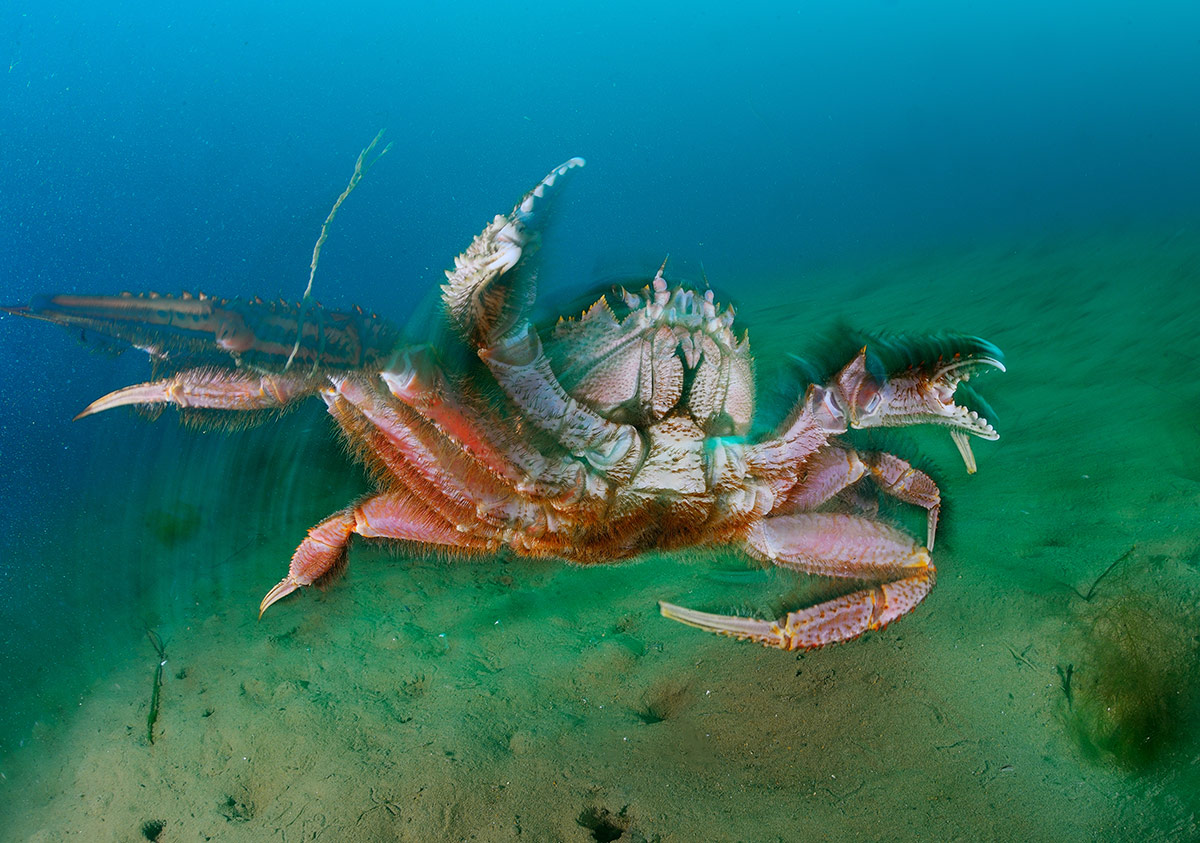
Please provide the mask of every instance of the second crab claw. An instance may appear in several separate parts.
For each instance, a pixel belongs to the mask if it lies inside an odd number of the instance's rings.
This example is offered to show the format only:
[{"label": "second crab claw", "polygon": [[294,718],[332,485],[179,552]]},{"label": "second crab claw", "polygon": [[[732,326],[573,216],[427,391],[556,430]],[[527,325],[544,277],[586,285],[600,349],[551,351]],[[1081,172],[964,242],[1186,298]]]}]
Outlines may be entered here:
[{"label": "second crab claw", "polygon": [[976,464],[970,445],[970,435],[990,440],[999,439],[999,434],[988,420],[975,410],[955,402],[957,388],[974,375],[991,370],[1005,371],[1002,352],[990,343],[976,337],[956,336],[924,344],[925,350],[933,349],[932,353],[921,355],[922,343],[893,342],[885,346],[886,353],[899,359],[890,366],[869,346],[864,346],[819,394],[823,412],[838,423],[854,429],[930,424],[947,426],[970,474],[975,472]]}]

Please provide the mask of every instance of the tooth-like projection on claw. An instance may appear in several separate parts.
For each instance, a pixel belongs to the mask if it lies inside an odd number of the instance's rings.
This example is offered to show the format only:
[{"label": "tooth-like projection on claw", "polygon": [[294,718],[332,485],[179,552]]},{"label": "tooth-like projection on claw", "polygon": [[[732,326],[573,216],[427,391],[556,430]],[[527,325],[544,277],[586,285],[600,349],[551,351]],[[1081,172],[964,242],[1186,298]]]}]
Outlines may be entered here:
[{"label": "tooth-like projection on claw", "polygon": [[988,342],[972,337],[948,335],[924,341],[898,339],[866,346],[841,370],[821,395],[827,406],[826,415],[833,426],[843,417],[852,428],[890,427],[918,424],[933,424],[949,427],[970,473],[974,471],[974,459],[966,439],[968,435],[993,440],[999,438],[995,428],[978,411],[956,403],[957,388],[975,375],[989,370],[1006,371],[999,351]]},{"label": "tooth-like projection on claw", "polygon": [[949,432],[965,464],[966,470],[970,475],[976,473],[977,467],[969,436],[965,431],[958,429],[953,429]]}]

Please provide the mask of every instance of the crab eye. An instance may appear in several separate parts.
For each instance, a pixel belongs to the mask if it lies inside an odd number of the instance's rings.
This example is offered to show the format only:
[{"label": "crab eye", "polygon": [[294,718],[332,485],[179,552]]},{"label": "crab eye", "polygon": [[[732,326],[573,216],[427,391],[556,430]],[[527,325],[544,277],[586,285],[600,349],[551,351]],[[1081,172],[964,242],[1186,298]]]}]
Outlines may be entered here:
[{"label": "crab eye", "polygon": [[844,417],[844,413],[837,405],[834,399],[832,392],[825,392],[822,402],[827,411],[833,419],[840,421]]},{"label": "crab eye", "polygon": [[865,378],[861,384],[855,396],[855,400],[860,414],[870,414],[878,407],[881,401],[881,397],[878,385],[870,378]]}]

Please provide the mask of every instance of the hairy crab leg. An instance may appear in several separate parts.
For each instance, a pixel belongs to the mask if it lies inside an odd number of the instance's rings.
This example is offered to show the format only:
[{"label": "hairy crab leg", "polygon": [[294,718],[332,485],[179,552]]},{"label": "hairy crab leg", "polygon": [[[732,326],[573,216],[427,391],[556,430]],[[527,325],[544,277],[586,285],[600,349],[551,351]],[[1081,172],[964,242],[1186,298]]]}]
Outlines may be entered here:
[{"label": "hairy crab leg", "polygon": [[335,379],[336,395],[350,405],[362,421],[347,415],[335,404],[329,408],[354,442],[359,435],[381,435],[402,458],[409,468],[407,474],[419,477],[425,492],[443,498],[455,511],[453,515],[445,513],[452,522],[463,528],[476,524],[477,506],[481,501],[496,500],[511,496],[512,490],[446,439],[409,408],[388,398],[376,388],[375,383],[356,376]]},{"label": "hairy crab leg", "polygon": [[833,446],[825,446],[803,463],[796,483],[776,509],[778,513],[812,510],[831,499],[845,488],[857,482],[869,469],[856,451]]},{"label": "hairy crab leg", "polygon": [[76,420],[100,412],[121,406],[145,404],[173,404],[180,408],[198,408],[237,411],[249,411],[276,408],[313,393],[322,381],[302,376],[258,374],[218,368],[198,368],[182,371],[170,378],[126,387],[110,393],[93,402],[76,416]]},{"label": "hairy crab leg", "polygon": [[932,478],[903,459],[887,452],[876,452],[865,455],[867,465],[880,489],[901,501],[927,509],[927,532],[926,549],[933,550],[940,513],[941,497],[940,490]]},{"label": "hairy crab leg", "polygon": [[815,454],[804,466],[799,480],[776,511],[780,514],[813,510],[859,480],[869,472],[883,492],[904,502],[924,508],[927,512],[927,549],[933,548],[940,511],[940,491],[932,478],[902,459],[886,452],[860,453],[850,449],[830,445]]},{"label": "hairy crab leg", "polygon": [[505,419],[484,414],[471,395],[463,393],[461,384],[452,389],[423,348],[406,349],[380,376],[394,397],[437,425],[441,431],[493,473],[503,478],[520,493],[542,498],[576,497],[579,492],[581,463],[568,457],[555,458],[543,455],[521,438]]},{"label": "hairy crab leg", "polygon": [[260,604],[260,615],[274,603],[301,587],[330,581],[344,569],[350,535],[395,539],[467,550],[494,550],[498,543],[463,533],[405,493],[391,492],[369,498],[360,504],[331,516],[310,530],[308,535],[293,554],[287,576],[267,593]]},{"label": "hairy crab leg", "polygon": [[776,621],[704,613],[663,602],[659,607],[664,616],[721,634],[786,649],[809,648],[850,640],[872,629],[878,629],[913,610],[922,601],[934,584],[936,574],[927,550],[898,529],[857,516],[821,512],[768,517],[746,539],[746,548],[751,555],[810,573],[842,577],[872,579],[892,577],[879,585],[793,612]]},{"label": "hairy crab leg", "polygon": [[877,578],[887,574],[908,574],[931,565],[928,549],[919,545],[906,533],[889,525],[858,516],[839,513],[802,513],[767,517],[750,531],[744,546],[752,556],[811,574],[851,578]]},{"label": "hairy crab leg", "polygon": [[281,370],[296,348],[305,365],[322,369],[370,367],[379,364],[397,343],[398,333],[390,323],[357,307],[347,311],[333,311],[314,305],[254,300],[230,300],[186,293],[179,296],[125,293],[115,296],[37,296],[29,305],[0,308],[6,312],[106,336],[135,347],[158,359],[169,359],[176,355],[226,353],[241,365],[266,370]]},{"label": "hairy crab leg", "polygon": [[846,432],[845,424],[831,424],[829,419],[820,417],[813,409],[820,401],[813,396],[818,388],[810,386],[799,403],[773,436],[746,449],[746,461],[748,470],[753,476],[771,482],[778,495],[786,494],[795,479],[795,467],[811,458],[825,447],[831,435]]},{"label": "hairy crab leg", "polygon": [[479,355],[515,406],[532,424],[554,437],[568,452],[585,460],[591,468],[617,482],[629,480],[642,458],[641,441],[634,426],[610,421],[570,397],[554,374],[539,337],[525,312],[533,297],[533,282],[528,273],[514,272],[526,251],[537,245],[536,226],[548,190],[570,170],[584,165],[583,159],[574,158],[552,171],[516,205],[507,217],[498,215],[455,261],[455,269],[447,272],[447,280],[442,289],[447,313],[466,341],[476,346]]},{"label": "hairy crab leg", "polygon": [[663,616],[696,627],[742,640],[750,640],[785,650],[810,649],[853,639],[870,630],[879,629],[914,609],[924,598],[934,584],[934,569],[930,568],[916,575],[863,590],[788,614],[774,621],[704,613],[660,601],[660,611]]}]

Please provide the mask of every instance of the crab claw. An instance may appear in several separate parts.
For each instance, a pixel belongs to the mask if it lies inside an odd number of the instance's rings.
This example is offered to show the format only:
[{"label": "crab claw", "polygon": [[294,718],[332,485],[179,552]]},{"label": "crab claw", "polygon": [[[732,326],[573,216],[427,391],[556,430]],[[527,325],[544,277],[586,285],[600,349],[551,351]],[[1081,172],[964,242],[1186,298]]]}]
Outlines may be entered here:
[{"label": "crab claw", "polygon": [[955,337],[924,342],[924,356],[919,343],[883,343],[882,351],[893,357],[900,357],[899,364],[889,367],[866,346],[840,371],[829,386],[817,392],[822,413],[830,423],[856,429],[901,426],[926,423],[948,427],[970,474],[977,468],[969,443],[969,435],[991,440],[999,439],[998,431],[979,412],[954,402],[957,388],[976,374],[993,369],[1005,371],[1002,353],[987,341],[972,337]]}]

